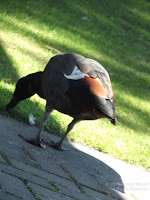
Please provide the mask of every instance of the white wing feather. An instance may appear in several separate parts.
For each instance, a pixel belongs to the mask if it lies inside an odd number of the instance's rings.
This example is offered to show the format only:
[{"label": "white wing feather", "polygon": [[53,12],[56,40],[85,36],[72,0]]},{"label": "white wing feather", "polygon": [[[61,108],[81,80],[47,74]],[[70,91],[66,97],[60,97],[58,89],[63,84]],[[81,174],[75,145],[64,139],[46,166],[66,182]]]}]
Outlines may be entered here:
[{"label": "white wing feather", "polygon": [[68,75],[64,74],[64,75],[67,79],[78,80],[84,78],[84,74],[81,72],[77,66],[76,65],[74,69],[71,74],[72,75]]}]

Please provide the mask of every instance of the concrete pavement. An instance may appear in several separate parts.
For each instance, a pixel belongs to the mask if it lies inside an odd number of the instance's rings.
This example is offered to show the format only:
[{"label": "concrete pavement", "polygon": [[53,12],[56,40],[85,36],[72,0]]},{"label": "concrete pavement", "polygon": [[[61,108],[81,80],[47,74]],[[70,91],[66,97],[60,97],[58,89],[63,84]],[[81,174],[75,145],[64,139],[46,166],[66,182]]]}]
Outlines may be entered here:
[{"label": "concrete pavement", "polygon": [[[63,145],[66,151],[58,151],[48,146],[44,149],[39,148],[27,143],[17,135],[20,134],[30,137],[35,137],[38,129],[37,128],[12,119],[6,116],[0,115],[0,200],[70,200],[116,200],[130,200],[134,199],[141,200],[146,200],[150,199],[150,173],[143,170],[143,169],[136,167],[94,150],[74,143],[69,143],[66,139]],[[59,138],[44,131],[41,137],[48,141],[51,140],[57,141]]]}]

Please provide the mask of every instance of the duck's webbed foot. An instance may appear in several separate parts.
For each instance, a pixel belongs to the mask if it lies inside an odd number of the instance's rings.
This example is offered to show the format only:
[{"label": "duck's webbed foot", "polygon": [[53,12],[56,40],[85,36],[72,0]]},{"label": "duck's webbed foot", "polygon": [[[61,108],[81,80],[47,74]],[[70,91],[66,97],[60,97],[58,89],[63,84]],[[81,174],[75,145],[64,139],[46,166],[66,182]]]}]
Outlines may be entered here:
[{"label": "duck's webbed foot", "polygon": [[26,141],[27,142],[31,144],[42,148],[46,148],[46,145],[42,143],[41,139],[33,138],[26,138],[20,134],[19,133],[19,137]]},{"label": "duck's webbed foot", "polygon": [[56,149],[57,150],[63,150],[62,147],[62,142],[58,142],[56,143],[52,141],[48,142],[42,140],[44,143]]}]

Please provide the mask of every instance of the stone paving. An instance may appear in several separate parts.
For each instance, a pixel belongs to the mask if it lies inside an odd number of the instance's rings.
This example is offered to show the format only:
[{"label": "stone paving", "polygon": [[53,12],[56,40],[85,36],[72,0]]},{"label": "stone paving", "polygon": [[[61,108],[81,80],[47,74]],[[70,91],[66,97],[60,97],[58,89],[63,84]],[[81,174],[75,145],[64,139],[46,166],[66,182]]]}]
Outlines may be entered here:
[{"label": "stone paving", "polygon": [[[150,189],[150,173],[138,168],[134,167],[107,155],[101,153],[83,146],[65,141],[63,145],[66,150],[62,151],[58,151],[48,146],[44,149],[39,148],[27,143],[18,136],[20,133],[25,136],[34,137],[38,129],[35,127],[17,121],[9,117],[0,115],[0,195],[0,200],[130,200],[135,199],[144,200],[148,200]],[[46,140],[52,139],[56,141],[59,138],[43,131],[42,137]],[[137,176],[141,180],[142,176],[142,182],[138,182],[146,185],[125,185],[124,180],[129,184],[137,184]],[[138,190],[139,193],[135,193],[134,188]]]}]

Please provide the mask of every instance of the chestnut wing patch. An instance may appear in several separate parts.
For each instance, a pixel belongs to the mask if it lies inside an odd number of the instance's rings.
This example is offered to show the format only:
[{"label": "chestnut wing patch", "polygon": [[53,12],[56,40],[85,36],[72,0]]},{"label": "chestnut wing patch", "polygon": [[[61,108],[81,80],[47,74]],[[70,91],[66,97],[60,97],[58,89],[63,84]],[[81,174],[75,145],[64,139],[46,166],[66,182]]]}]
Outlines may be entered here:
[{"label": "chestnut wing patch", "polygon": [[94,95],[99,96],[97,97],[108,99],[104,86],[96,79],[86,76],[85,76],[83,80],[87,85],[89,85],[90,92]]}]

